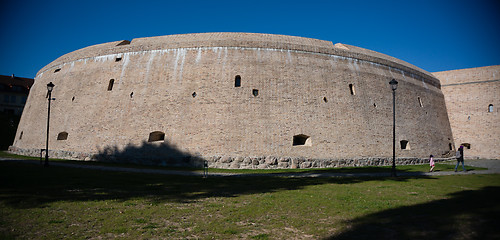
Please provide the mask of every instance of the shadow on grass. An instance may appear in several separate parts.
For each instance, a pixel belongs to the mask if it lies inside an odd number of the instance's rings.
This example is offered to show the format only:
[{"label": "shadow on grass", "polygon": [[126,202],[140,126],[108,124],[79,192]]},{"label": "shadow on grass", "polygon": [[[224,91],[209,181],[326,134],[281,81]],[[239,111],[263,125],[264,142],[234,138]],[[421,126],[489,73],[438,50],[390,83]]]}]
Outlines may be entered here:
[{"label": "shadow on grass", "polygon": [[111,200],[124,201],[136,198],[145,198],[153,202],[188,202],[209,197],[233,197],[247,194],[264,193],[300,189],[310,185],[332,184],[348,184],[376,180],[406,181],[412,178],[431,178],[423,176],[414,177],[384,178],[363,177],[357,178],[352,177],[342,178],[295,178],[273,177],[211,177],[207,178],[152,174],[143,174],[123,172],[112,172],[87,169],[78,169],[53,166],[45,168],[36,165],[14,162],[0,162],[0,201],[15,208],[22,208],[43,207],[51,202],[64,201],[78,201]]},{"label": "shadow on grass", "polygon": [[388,210],[364,216],[350,221],[346,223],[349,227],[347,231],[334,235],[326,239],[500,239],[500,233],[498,230],[498,216],[500,216],[500,187],[487,187],[476,191],[463,191],[450,194],[448,198],[417,205]]}]

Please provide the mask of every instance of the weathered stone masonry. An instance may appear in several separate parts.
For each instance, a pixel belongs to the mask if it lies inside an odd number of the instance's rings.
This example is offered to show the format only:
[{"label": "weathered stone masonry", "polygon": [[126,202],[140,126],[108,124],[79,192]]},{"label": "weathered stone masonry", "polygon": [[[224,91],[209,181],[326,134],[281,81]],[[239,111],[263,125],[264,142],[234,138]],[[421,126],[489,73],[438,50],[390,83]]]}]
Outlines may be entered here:
[{"label": "weathered stone masonry", "polygon": [[433,74],[440,79],[443,85],[442,90],[445,96],[451,126],[453,133],[455,144],[465,146],[465,158],[472,158],[500,159],[500,115],[498,110],[500,106],[500,65],[484,67],[438,72]]},{"label": "weathered stone masonry", "polygon": [[212,167],[237,168],[292,168],[369,165],[385,165],[392,156],[392,94],[388,82],[394,78],[399,82],[397,93],[397,155],[401,163],[423,161],[431,154],[445,158],[454,152],[454,144],[439,80],[429,73],[400,60],[362,48],[307,38],[265,34],[235,33],[203,33],[145,38],[101,44],[68,53],[43,68],[37,75],[20,123],[12,151],[29,155],[38,155],[45,142],[46,106],[46,83],[53,82],[56,86],[52,94],[56,99],[52,105],[49,147],[53,157],[139,162],[145,164],[172,165],[198,165],[206,159]]}]

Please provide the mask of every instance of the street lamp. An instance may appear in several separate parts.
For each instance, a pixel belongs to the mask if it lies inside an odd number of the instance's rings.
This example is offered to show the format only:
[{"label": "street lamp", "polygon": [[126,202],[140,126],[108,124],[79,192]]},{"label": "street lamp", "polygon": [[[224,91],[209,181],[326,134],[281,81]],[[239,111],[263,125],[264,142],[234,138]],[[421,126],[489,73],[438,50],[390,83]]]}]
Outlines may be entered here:
[{"label": "street lamp", "polygon": [[46,141],[45,158],[45,162],[44,166],[47,167],[49,166],[48,148],[49,136],[49,131],[50,113],[50,104],[52,99],[51,97],[51,93],[55,85],[51,82],[47,84],[47,90],[48,90],[46,98],[47,96],[48,100],[48,112],[47,125],[47,129],[46,134],[47,132]]},{"label": "street lamp", "polygon": [[391,87],[393,95],[393,157],[391,175],[392,177],[396,177],[395,160],[395,122],[396,124],[395,117],[395,91],[397,88],[397,86],[398,82],[394,79],[392,79],[389,83]]}]

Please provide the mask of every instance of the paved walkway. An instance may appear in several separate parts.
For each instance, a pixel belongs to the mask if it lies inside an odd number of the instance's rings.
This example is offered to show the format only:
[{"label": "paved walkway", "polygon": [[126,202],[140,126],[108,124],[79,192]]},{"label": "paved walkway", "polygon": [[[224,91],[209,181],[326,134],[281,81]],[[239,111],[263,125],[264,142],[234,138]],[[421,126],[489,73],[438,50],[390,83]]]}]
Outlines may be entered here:
[{"label": "paved walkway", "polygon": [[[159,169],[122,167],[91,165],[77,164],[57,162],[50,162],[50,166],[66,167],[107,171],[114,171],[140,173],[173,175],[192,176],[203,176],[203,173],[198,171],[184,171]],[[212,173],[208,172],[208,177],[251,177],[262,176],[285,177],[390,177],[390,172],[372,173],[289,173],[266,173],[260,174],[222,173]],[[487,174],[500,174],[500,160],[465,160],[466,166],[473,166],[487,168],[489,170],[476,170],[464,172],[460,171],[456,172],[450,171],[426,172],[398,172],[397,176],[430,176],[453,175]],[[6,158],[0,158],[0,161],[19,162],[30,164],[40,164],[40,162],[35,160],[25,160]],[[440,162],[446,164],[456,164],[456,162],[451,161],[449,162]]]}]

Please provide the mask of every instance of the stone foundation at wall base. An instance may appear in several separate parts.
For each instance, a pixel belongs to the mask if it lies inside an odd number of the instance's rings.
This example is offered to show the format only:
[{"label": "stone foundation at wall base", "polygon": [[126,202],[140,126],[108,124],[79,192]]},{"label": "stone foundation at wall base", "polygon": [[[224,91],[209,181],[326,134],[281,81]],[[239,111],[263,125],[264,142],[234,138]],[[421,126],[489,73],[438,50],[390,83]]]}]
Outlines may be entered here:
[{"label": "stone foundation at wall base", "polygon": [[[82,160],[87,161],[94,160],[92,158],[94,154],[80,152],[64,151],[57,150],[57,151],[49,149],[49,158],[63,159],[74,160]],[[45,149],[24,149],[12,146],[9,146],[8,151],[9,153],[26,156],[36,157],[45,156]]]},{"label": "stone foundation at wall base", "polygon": [[[352,167],[381,166],[392,166],[392,157],[370,157],[346,159],[317,159],[290,157],[263,156],[259,157],[248,157],[236,156],[238,157],[222,156],[203,157],[195,156],[186,156],[167,158],[143,158],[139,157],[129,158],[125,158],[113,156],[103,156],[98,154],[67,151],[59,151],[49,150],[49,157],[61,159],[90,161],[131,163],[145,165],[170,166],[179,167],[194,167],[198,168],[203,167],[203,162],[207,160],[209,168],[240,169],[285,169],[308,168],[329,168]],[[41,149],[23,149],[10,146],[8,152],[15,154],[27,156],[40,157]],[[428,164],[428,158],[420,158],[412,157],[410,158],[396,158],[396,165],[407,165]],[[446,161],[455,158],[434,158],[436,162]]]}]

